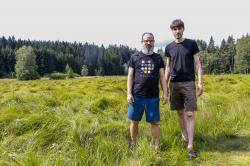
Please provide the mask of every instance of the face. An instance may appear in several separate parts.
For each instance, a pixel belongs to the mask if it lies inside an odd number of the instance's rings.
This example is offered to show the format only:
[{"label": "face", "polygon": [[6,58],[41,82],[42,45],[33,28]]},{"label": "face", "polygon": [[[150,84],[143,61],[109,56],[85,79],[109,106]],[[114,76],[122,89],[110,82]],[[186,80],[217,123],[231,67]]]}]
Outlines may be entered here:
[{"label": "face", "polygon": [[153,50],[154,48],[154,37],[150,34],[146,34],[143,36],[142,43],[143,49],[147,52],[149,52]]},{"label": "face", "polygon": [[184,29],[183,27],[174,27],[172,30],[173,36],[174,34],[175,39],[181,39],[183,35]]}]

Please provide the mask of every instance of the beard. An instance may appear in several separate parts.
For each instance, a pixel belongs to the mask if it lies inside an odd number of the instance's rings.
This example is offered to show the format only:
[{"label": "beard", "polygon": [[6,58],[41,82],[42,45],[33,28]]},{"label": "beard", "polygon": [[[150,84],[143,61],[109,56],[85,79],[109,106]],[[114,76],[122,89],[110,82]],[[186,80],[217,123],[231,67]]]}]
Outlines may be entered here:
[{"label": "beard", "polygon": [[154,46],[150,45],[152,46],[150,47],[149,48],[144,45],[142,49],[142,52],[147,55],[152,55],[153,53]]}]

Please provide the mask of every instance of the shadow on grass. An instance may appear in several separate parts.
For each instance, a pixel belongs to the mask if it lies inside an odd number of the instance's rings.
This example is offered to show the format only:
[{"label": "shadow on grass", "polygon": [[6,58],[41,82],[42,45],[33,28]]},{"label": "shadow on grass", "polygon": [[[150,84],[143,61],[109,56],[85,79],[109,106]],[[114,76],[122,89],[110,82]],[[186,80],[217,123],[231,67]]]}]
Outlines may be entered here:
[{"label": "shadow on grass", "polygon": [[204,135],[199,135],[199,134],[195,136],[195,141],[197,148],[201,151],[218,151],[222,152],[237,151],[249,151],[250,153],[250,137],[246,136],[232,135],[221,135],[213,137],[212,136]]}]

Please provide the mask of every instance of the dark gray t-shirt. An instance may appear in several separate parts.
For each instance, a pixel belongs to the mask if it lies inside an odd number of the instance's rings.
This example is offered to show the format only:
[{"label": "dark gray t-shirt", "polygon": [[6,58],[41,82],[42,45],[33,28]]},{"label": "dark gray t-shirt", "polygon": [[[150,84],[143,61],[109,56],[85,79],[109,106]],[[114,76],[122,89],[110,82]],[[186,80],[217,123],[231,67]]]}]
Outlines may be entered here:
[{"label": "dark gray t-shirt", "polygon": [[174,41],[166,46],[165,50],[165,54],[166,56],[171,58],[171,64],[170,68],[171,72],[170,71],[171,78],[171,82],[180,82],[191,81],[195,81],[195,70],[194,59],[193,55],[197,54],[199,51],[197,44],[194,40],[188,39],[184,39],[184,41],[180,43],[177,43]]},{"label": "dark gray t-shirt", "polygon": [[159,98],[159,86],[158,88],[159,80],[159,70],[160,68],[164,68],[164,63],[162,58],[160,54],[154,53],[151,55],[146,55],[141,52],[137,52],[131,56],[128,66],[134,68],[134,80],[133,84],[132,93],[135,96],[146,98]]}]

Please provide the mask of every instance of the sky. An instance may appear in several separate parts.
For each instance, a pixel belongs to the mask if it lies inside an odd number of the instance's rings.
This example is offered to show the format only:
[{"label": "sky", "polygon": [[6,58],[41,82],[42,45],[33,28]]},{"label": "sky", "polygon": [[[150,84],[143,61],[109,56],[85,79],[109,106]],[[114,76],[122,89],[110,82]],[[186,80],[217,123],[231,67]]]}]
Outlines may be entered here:
[{"label": "sky", "polygon": [[211,35],[213,36],[216,45],[220,45],[222,39],[232,35],[237,39],[243,35],[250,32],[250,2],[246,0],[175,0],[0,0],[0,36],[13,36],[16,38],[35,40],[56,40],[74,42],[74,41],[83,43],[87,42],[107,46],[110,44],[122,44],[134,48],[141,48],[141,34],[145,32],[152,32],[155,36],[156,43],[173,40],[173,36],[169,27],[170,24],[173,19],[183,19],[185,26],[184,37],[194,39],[201,39],[208,42]]}]

